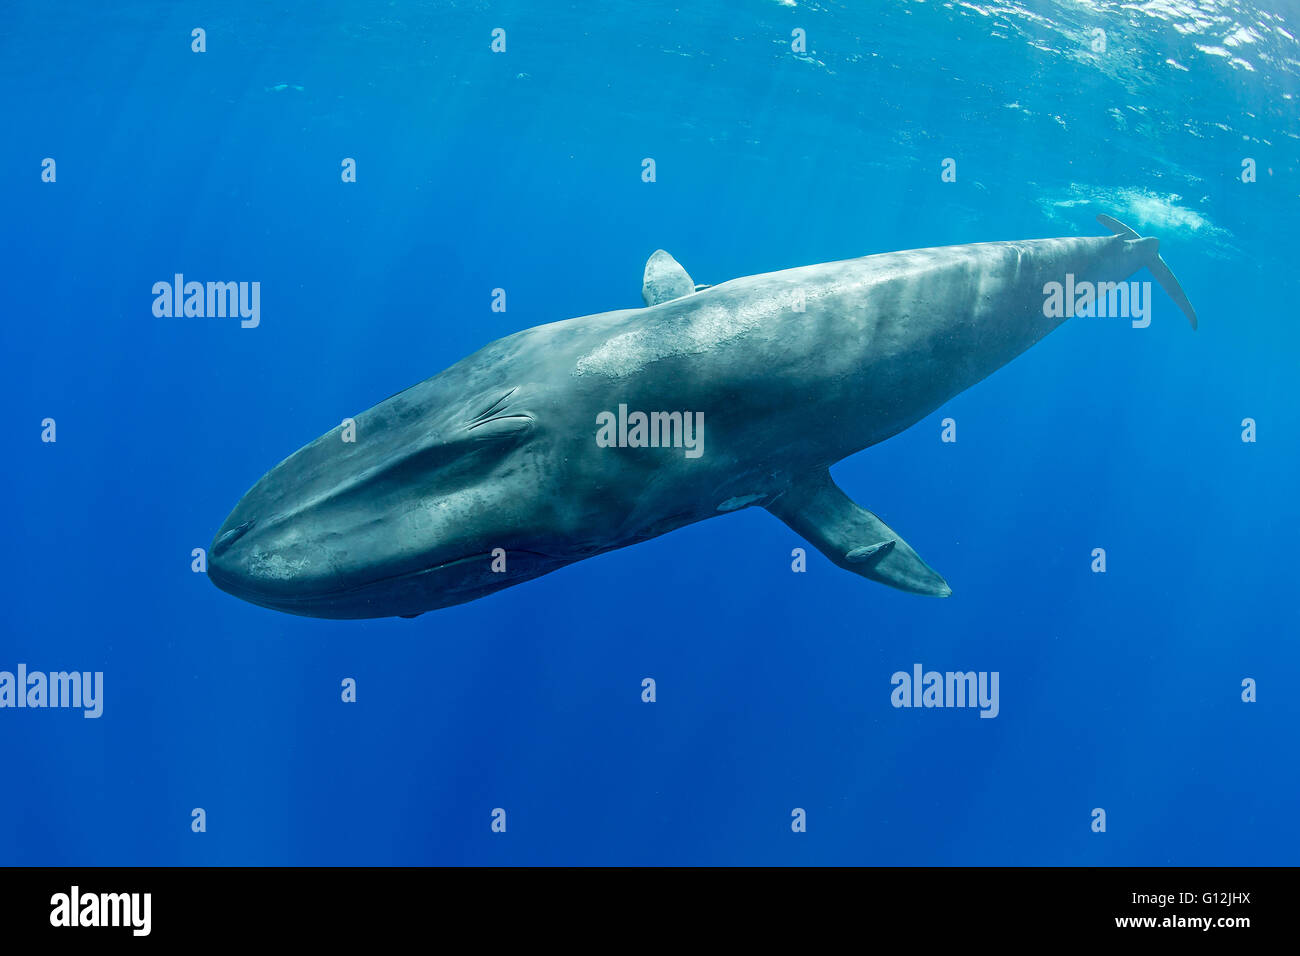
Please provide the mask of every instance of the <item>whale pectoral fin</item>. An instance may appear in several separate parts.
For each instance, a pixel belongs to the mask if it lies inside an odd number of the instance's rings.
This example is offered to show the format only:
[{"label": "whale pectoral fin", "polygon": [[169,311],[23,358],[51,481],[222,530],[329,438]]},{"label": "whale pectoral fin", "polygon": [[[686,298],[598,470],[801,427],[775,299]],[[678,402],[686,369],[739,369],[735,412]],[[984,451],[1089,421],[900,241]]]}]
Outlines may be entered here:
[{"label": "whale pectoral fin", "polygon": [[696,285],[684,268],[669,254],[663,250],[656,250],[647,261],[643,277],[643,299],[647,307],[692,294],[696,291]]},{"label": "whale pectoral fin", "polygon": [[912,593],[947,598],[952,592],[944,579],[929,567],[904,540],[875,515],[857,505],[836,486],[826,470],[794,485],[765,507],[798,534],[815,546],[836,565],[866,578]]}]

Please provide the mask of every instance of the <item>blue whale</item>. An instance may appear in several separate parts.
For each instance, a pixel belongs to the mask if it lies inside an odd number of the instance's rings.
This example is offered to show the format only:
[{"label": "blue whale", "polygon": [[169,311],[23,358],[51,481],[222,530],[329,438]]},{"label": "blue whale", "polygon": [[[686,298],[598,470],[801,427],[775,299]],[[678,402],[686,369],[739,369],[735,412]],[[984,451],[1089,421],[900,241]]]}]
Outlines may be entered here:
[{"label": "blue whale", "polygon": [[215,536],[209,552],[209,576],[218,587],[253,604],[295,614],[327,618],[407,617],[472,600],[582,560],[746,507],[764,507],[846,571],[911,593],[944,597],[952,591],[899,534],[848,498],[830,479],[829,466],[906,429],[1016,357],[1075,314],[1127,299],[1127,278],[1145,267],[1196,327],[1196,313],[1150,239],[1103,215],[1110,236],[981,243],[904,251],[813,265],[701,286],[665,251],[651,255],[643,277],[644,308],[612,311],[534,327],[495,341],[444,371],[380,403],[302,448],[266,473],[239,501]]}]

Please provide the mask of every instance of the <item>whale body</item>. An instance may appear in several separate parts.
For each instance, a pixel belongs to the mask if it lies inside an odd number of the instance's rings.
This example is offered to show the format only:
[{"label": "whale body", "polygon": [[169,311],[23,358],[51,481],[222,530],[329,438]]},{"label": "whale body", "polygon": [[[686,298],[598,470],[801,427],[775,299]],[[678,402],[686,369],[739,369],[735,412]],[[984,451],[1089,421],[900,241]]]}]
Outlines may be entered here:
[{"label": "whale body", "polygon": [[478,598],[592,556],[647,540],[691,523],[747,507],[764,507],[846,571],[915,594],[947,597],[951,588],[900,535],[848,498],[830,479],[829,466],[904,430],[1024,352],[1074,312],[1045,308],[1045,289],[1121,282],[1145,266],[1196,326],[1196,313],[1150,239],[1103,215],[1111,236],[980,243],[870,255],[699,286],[665,251],[652,254],[643,275],[644,308],[612,311],[538,326],[507,336],[366,411],[299,450],[269,471],[244,495],[218,531],[209,552],[209,576],[218,587],[249,602],[289,613],[326,618],[408,617]]}]

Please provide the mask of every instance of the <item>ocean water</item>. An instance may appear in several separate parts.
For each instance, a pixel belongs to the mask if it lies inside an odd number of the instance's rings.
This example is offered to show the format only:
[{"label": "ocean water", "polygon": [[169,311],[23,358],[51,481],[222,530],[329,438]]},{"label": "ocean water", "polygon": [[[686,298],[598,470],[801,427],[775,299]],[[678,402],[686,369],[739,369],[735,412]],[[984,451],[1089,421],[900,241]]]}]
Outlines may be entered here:
[{"label": "ocean water", "polygon": [[[347,3],[6,4],[0,16],[3,428],[6,536],[0,670],[103,672],[102,716],[51,708],[0,709],[0,864],[1294,864],[1297,860],[1297,476],[1297,173],[1300,18],[1292,5],[1182,0],[1115,2],[730,2],[705,4]],[[710,520],[469,603],[408,620],[328,621],[277,614],[223,594],[191,566],[242,493],[274,463],[342,421],[506,334],[560,319],[638,305],[645,258],[664,247],[701,283],[873,253],[990,240],[1100,235],[1099,212],[1155,237],[1201,317],[1196,333],[1158,288],[1150,327],[1076,320],[907,431],[834,466],[837,482],[901,533],[954,588],[946,601],[905,595],[841,571],[810,547],[806,573],[792,572],[793,531],[759,508]],[[892,707],[891,675],[914,667],[999,673],[1000,710]],[[260,282],[260,320],[154,316],[154,282],[189,279]]]}]

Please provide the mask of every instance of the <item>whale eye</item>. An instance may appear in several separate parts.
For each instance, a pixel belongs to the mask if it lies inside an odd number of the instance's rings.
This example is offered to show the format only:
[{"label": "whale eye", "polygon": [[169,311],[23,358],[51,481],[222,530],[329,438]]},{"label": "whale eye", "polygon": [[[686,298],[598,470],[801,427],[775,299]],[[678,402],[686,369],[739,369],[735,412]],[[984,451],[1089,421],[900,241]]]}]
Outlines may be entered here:
[{"label": "whale eye", "polygon": [[510,415],[499,415],[467,426],[467,431],[475,432],[475,437],[502,437],[522,430],[533,424],[533,418],[526,414],[512,414]]},{"label": "whale eye", "polygon": [[466,424],[467,429],[490,419],[507,408],[511,397],[517,391],[517,387],[512,387],[489,402],[484,406],[481,401],[477,404],[482,408]]},{"label": "whale eye", "polygon": [[475,438],[494,437],[505,437],[525,429],[532,425],[534,421],[533,417],[519,407],[517,401],[512,403],[511,399],[516,396],[518,386],[509,389],[485,405],[481,402],[472,407],[481,407],[480,411],[464,424],[465,431],[473,433]]}]

